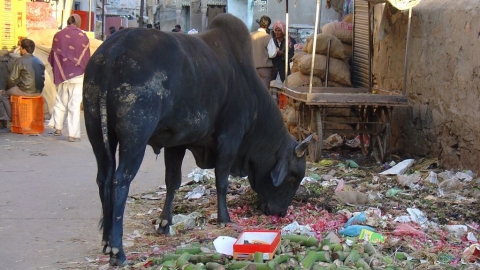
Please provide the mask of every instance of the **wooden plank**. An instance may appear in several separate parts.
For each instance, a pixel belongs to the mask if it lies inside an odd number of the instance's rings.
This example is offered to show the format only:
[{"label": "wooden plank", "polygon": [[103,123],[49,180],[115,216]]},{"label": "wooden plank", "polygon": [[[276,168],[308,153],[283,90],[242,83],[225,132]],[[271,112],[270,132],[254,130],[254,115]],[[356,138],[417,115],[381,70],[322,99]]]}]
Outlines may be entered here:
[{"label": "wooden plank", "polygon": [[[368,88],[364,88],[342,87],[312,87],[312,93],[343,93],[347,94],[352,93],[370,93],[370,91]],[[300,87],[291,88],[284,86],[283,89],[287,91],[299,92],[304,93],[308,93],[309,91],[309,87],[304,86]]]},{"label": "wooden plank", "polygon": [[408,100],[406,96],[400,95],[390,95],[364,94],[361,93],[357,94],[348,94],[350,95],[343,94],[323,93],[321,94],[307,94],[307,99],[306,103],[309,105],[331,105],[340,104],[363,105],[388,105],[395,106],[408,105]]},{"label": "wooden plank", "polygon": [[382,94],[373,94],[368,92],[369,90],[365,88],[319,87],[312,88],[312,93],[308,94],[308,87],[299,87],[291,88],[283,86],[282,90],[285,95],[295,100],[304,102],[308,105],[329,105],[333,106],[340,105],[371,105],[400,106],[404,106],[408,105],[408,97],[385,91],[381,91]]}]

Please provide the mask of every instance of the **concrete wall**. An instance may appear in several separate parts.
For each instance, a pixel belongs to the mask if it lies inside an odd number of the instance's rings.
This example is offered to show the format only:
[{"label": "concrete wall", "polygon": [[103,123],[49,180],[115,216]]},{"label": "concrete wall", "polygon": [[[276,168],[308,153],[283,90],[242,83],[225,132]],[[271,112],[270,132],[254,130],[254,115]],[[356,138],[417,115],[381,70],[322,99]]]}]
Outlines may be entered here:
[{"label": "concrete wall", "polygon": [[[424,0],[413,10],[411,40],[408,68],[407,85],[410,107],[402,109],[394,109],[393,126],[393,147],[416,156],[439,157],[441,164],[447,168],[461,168],[470,169],[480,172],[480,94],[480,50],[480,2],[476,0]],[[385,8],[376,4],[376,38],[374,44],[374,73],[379,88],[401,90],[403,83],[403,75],[408,13]]]}]

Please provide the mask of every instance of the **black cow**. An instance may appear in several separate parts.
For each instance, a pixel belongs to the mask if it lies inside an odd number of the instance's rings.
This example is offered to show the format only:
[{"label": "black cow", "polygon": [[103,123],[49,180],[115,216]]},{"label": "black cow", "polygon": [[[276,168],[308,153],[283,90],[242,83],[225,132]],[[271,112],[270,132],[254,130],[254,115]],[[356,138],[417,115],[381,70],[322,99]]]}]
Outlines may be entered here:
[{"label": "black cow", "polygon": [[[305,173],[305,151],[308,141],[299,144],[287,131],[280,112],[255,70],[252,57],[250,35],[243,22],[231,15],[225,14],[216,17],[211,23],[210,29],[198,35],[187,35],[140,28],[122,30],[105,41],[92,56],[85,73],[83,94],[86,128],[98,165],[97,181],[103,212],[102,218],[104,254],[110,254],[110,265],[120,265],[127,261],[122,247],[122,226],[124,210],[130,184],[140,167],[147,144],[158,154],[164,147],[167,191],[165,204],[160,217],[161,223],[157,233],[168,234],[172,219],[172,203],[175,192],[181,184],[181,165],[187,148],[192,152],[199,168],[215,168],[219,224],[230,222],[226,201],[229,174],[244,176],[248,175],[251,186],[258,195],[261,209],[266,215],[284,215]],[[119,161],[117,168],[115,156],[118,145]]]}]

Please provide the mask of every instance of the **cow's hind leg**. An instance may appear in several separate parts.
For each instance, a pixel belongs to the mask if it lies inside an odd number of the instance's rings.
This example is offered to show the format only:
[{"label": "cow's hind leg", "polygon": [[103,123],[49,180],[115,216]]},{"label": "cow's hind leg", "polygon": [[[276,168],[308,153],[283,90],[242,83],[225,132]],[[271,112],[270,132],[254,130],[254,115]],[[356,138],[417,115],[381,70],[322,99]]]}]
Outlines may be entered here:
[{"label": "cow's hind leg", "polygon": [[100,117],[97,110],[92,110],[91,107],[97,108],[98,104],[90,104],[88,98],[83,101],[87,107],[84,112],[86,120],[85,123],[89,140],[97,162],[97,173],[96,180],[99,190],[99,195],[102,206],[102,213],[103,215],[99,225],[102,230],[102,237],[103,253],[108,255],[111,251],[108,245],[109,238],[111,227],[112,226],[109,217],[111,214],[110,202],[105,193],[109,191],[109,187],[106,186],[111,182],[110,180],[113,176],[116,165],[115,155],[118,142],[112,129],[109,133],[110,154],[108,153],[103,140],[103,135],[102,133]]},{"label": "cow's hind leg", "polygon": [[110,260],[110,265],[114,266],[118,265],[122,265],[126,263],[126,257],[122,246],[123,228],[123,219],[125,207],[130,185],[138,171],[144,156],[146,145],[137,145],[133,143],[120,143],[119,165],[115,173],[112,185],[111,196],[113,206],[111,219],[112,225],[109,238]]},{"label": "cow's hind leg", "polygon": [[172,223],[172,205],[174,198],[176,190],[180,187],[181,183],[181,168],[183,159],[185,155],[186,149],[185,147],[171,147],[169,148],[165,148],[164,152],[165,168],[165,180],[167,189],[167,193],[165,201],[160,217],[160,222],[157,231],[160,234],[169,234],[169,227]]}]

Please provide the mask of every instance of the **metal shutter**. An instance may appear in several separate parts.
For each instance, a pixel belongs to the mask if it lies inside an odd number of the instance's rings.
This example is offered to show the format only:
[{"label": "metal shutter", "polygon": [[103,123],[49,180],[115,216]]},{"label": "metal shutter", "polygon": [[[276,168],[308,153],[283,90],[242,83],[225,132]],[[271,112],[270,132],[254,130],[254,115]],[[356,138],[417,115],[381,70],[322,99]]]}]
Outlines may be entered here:
[{"label": "metal shutter", "polygon": [[370,25],[369,2],[364,0],[354,0],[354,17],[353,40],[352,74],[351,79],[354,87],[360,87],[371,88],[371,49],[370,38],[371,34]]}]

